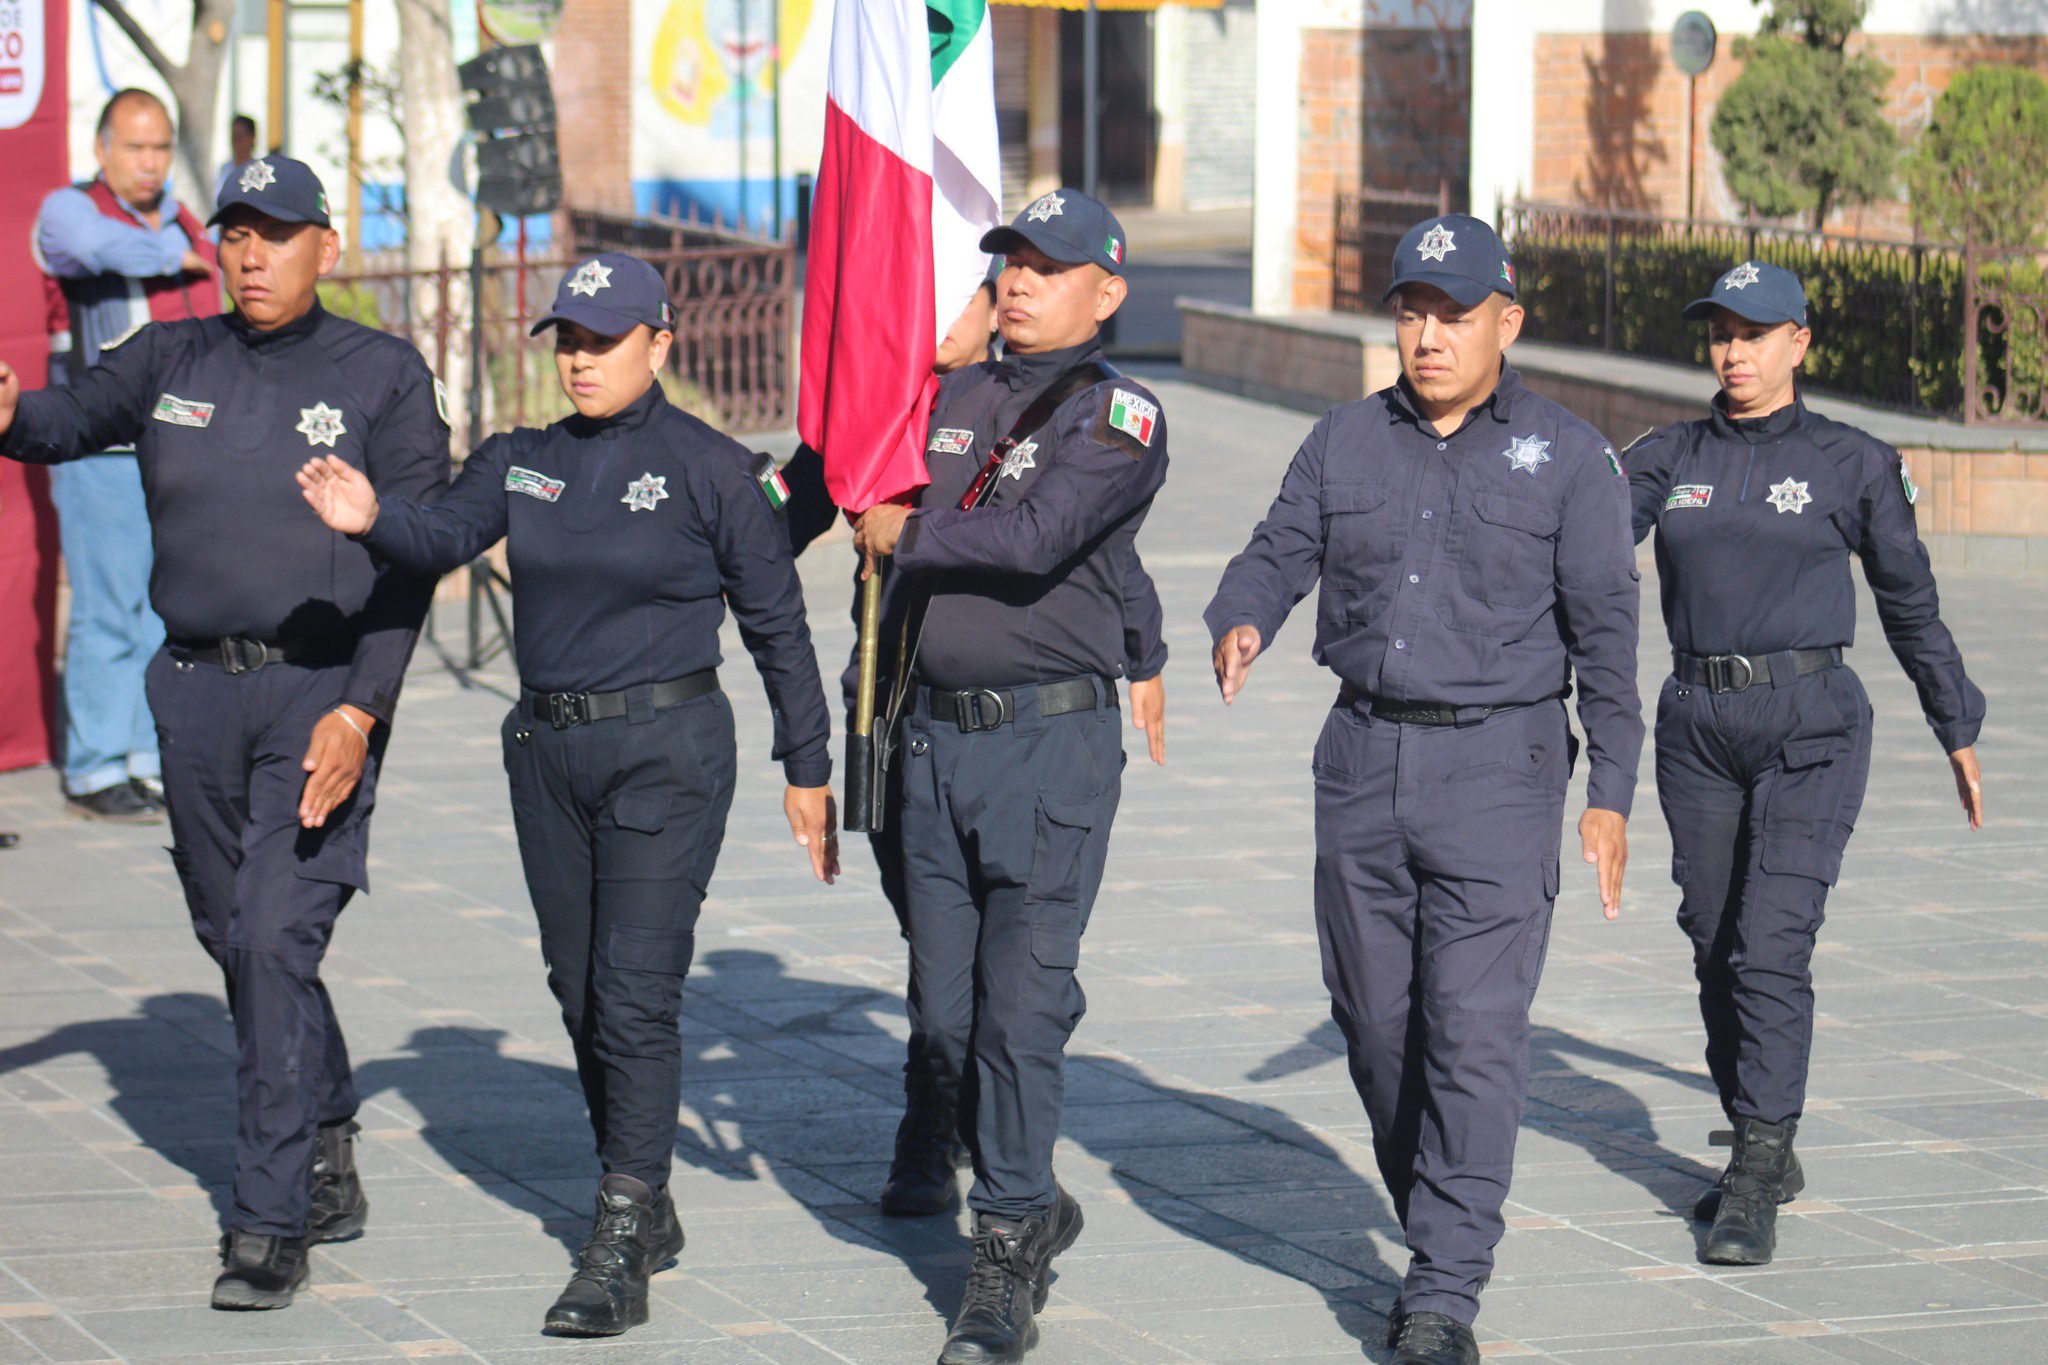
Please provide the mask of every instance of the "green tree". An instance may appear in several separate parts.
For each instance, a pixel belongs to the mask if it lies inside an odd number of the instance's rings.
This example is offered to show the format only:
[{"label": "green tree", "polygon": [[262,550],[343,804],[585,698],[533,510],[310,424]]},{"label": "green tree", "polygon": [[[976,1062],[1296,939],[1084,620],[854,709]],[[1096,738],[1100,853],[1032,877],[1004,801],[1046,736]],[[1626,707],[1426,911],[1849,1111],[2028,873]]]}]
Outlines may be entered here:
[{"label": "green tree", "polygon": [[2040,246],[2048,236],[2048,81],[2027,68],[1985,65],[1960,74],[1937,101],[1931,122],[1908,156],[1906,171],[1914,207],[1924,235],[1986,244]]},{"label": "green tree", "polygon": [[1816,231],[1840,203],[1870,203],[1890,193],[1898,151],[1898,136],[1884,115],[1883,100],[1891,69],[1869,55],[1849,56],[1845,47],[1867,12],[1868,0],[1755,0],[1769,6],[1755,38],[1738,40],[1734,49],[1745,68],[1723,95],[1711,123],[1711,137],[1730,189],[1751,214],[1771,218],[1807,215]]}]

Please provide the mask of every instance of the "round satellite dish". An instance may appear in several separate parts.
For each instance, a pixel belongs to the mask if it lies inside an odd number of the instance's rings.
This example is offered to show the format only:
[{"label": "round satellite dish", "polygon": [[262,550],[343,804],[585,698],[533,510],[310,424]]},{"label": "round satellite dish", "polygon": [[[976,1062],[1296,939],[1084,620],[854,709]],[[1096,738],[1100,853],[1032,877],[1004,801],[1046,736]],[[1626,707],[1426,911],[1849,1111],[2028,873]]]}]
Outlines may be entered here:
[{"label": "round satellite dish", "polygon": [[1704,73],[1712,64],[1716,54],[1718,34],[1712,20],[1704,12],[1693,10],[1682,13],[1675,22],[1671,34],[1671,52],[1675,65],[1689,77],[1696,77]]}]

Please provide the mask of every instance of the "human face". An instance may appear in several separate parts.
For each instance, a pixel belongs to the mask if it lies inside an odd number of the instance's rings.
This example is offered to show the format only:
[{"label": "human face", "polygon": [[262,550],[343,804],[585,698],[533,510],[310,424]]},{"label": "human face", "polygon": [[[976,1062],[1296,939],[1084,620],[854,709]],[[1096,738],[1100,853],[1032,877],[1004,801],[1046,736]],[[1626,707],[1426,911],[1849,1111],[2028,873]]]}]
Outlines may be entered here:
[{"label": "human face", "polygon": [[936,374],[944,375],[987,358],[996,320],[996,308],[991,286],[977,288],[939,346],[933,368]]},{"label": "human face", "polygon": [[255,150],[255,135],[253,130],[243,125],[237,124],[231,130],[231,154],[234,162],[243,163],[253,159]]},{"label": "human face", "polygon": [[607,336],[576,323],[563,321],[554,324],[556,365],[562,388],[582,417],[604,419],[624,410],[648,391],[667,358],[674,333],[640,324],[621,336]]},{"label": "human face", "polygon": [[1096,335],[1101,323],[1115,312],[1127,294],[1125,281],[1092,263],[1070,264],[1055,261],[1027,243],[1018,243],[1006,256],[1005,267],[997,281],[998,325],[1008,350],[1021,354],[1047,352],[1081,344]]},{"label": "human face", "polygon": [[1404,287],[1396,300],[1396,339],[1405,378],[1423,413],[1442,430],[1455,428],[1466,413],[1487,399],[1497,384],[1503,353],[1519,334],[1524,311],[1498,293],[1489,293],[1483,302],[1468,308],[1433,286],[1414,284]]},{"label": "human face", "polygon": [[257,331],[272,331],[290,324],[309,312],[316,299],[318,281],[336,267],[339,257],[339,234],[315,224],[282,222],[243,206],[235,209],[223,220],[218,257],[224,284],[244,320]]},{"label": "human face", "polygon": [[124,202],[148,214],[159,207],[171,164],[173,131],[168,115],[154,101],[128,97],[115,108],[104,133],[95,141],[95,156],[110,189]]},{"label": "human face", "polygon": [[1790,322],[1762,323],[1746,320],[1729,309],[1716,306],[1708,322],[1710,362],[1723,391],[1728,412],[1735,417],[1761,417],[1790,404],[1794,400],[1795,376],[1811,342],[1811,329]]}]

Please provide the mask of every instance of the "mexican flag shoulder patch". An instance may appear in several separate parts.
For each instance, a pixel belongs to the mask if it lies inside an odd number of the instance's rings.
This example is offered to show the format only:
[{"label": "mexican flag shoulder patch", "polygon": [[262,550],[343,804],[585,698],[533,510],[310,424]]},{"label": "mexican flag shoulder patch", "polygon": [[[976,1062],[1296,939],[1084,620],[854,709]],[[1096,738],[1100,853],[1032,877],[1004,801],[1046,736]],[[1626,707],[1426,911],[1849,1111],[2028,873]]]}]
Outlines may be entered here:
[{"label": "mexican flag shoulder patch", "polygon": [[781,513],[790,501],[791,495],[789,487],[772,456],[757,452],[752,471],[752,477],[772,512]]},{"label": "mexican flag shoulder patch", "polygon": [[1159,410],[1156,404],[1142,396],[1122,388],[1113,391],[1109,412],[1109,426],[1133,437],[1142,445],[1149,448],[1154,434]]}]

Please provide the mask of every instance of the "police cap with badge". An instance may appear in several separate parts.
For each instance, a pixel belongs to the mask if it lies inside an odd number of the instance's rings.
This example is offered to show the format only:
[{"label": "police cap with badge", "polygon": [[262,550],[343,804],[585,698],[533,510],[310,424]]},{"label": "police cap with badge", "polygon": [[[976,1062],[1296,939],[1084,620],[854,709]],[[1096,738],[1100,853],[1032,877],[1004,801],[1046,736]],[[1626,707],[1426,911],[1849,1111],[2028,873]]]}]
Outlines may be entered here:
[{"label": "police cap with badge", "polygon": [[1007,256],[1020,245],[1029,245],[1053,261],[1071,265],[1091,263],[1118,277],[1124,275],[1128,243],[1117,217],[1102,203],[1078,190],[1062,187],[1039,197],[1018,214],[1009,226],[991,229],[980,238],[980,250]]},{"label": "police cap with badge", "polygon": [[1494,292],[1514,300],[1517,288],[1514,268],[1504,245],[1490,225],[1468,214],[1447,214],[1424,221],[1407,231],[1392,256],[1392,280],[1383,293],[1382,301],[1390,301],[1408,284],[1423,284],[1437,289],[1465,308],[1476,307]]},{"label": "police cap with badge", "polygon": [[317,174],[303,162],[274,153],[246,163],[236,176],[222,183],[215,210],[208,222],[209,227],[218,225],[235,210],[246,207],[263,216],[285,223],[310,223],[323,228],[332,227],[327,195]]},{"label": "police cap with badge", "polygon": [[1801,327],[1807,326],[1807,300],[1797,274],[1785,268],[1766,263],[1747,260],[1722,275],[1709,294],[1688,304],[1681,315],[1688,320],[1708,319],[1715,308],[1724,308],[1748,321],[1761,324],[1793,323]]},{"label": "police cap with badge", "polygon": [[584,261],[564,275],[551,310],[531,327],[531,336],[564,321],[579,325],[600,336],[623,336],[642,323],[656,331],[673,330],[674,314],[665,281],[659,271],[647,262],[626,253],[605,252]]}]

